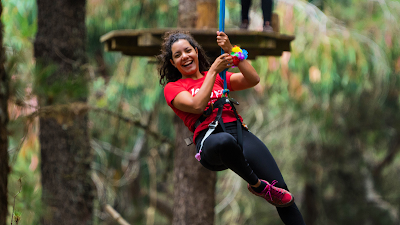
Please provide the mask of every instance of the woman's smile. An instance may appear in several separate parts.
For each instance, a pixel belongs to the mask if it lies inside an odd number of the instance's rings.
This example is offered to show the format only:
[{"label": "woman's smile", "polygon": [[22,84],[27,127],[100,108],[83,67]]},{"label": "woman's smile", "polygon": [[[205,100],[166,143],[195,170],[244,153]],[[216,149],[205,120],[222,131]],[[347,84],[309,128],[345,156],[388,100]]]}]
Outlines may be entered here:
[{"label": "woman's smile", "polygon": [[193,63],[193,60],[192,60],[185,62],[183,65],[183,67],[187,67]]}]

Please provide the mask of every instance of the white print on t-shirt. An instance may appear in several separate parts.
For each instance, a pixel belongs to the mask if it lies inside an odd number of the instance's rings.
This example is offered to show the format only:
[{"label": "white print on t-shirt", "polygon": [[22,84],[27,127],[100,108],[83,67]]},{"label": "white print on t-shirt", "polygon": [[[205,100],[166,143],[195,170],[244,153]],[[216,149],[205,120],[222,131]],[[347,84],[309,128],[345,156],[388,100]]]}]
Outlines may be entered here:
[{"label": "white print on t-shirt", "polygon": [[[219,89],[221,90],[213,90],[211,93],[210,99],[211,98],[220,98],[222,96],[223,90],[224,89]],[[194,96],[198,93],[199,89],[199,88],[196,89],[192,88],[191,91],[192,96]]]},{"label": "white print on t-shirt", "polygon": [[194,97],[195,93],[196,95],[199,90],[199,88],[196,89],[196,91],[193,87],[191,90],[192,97],[193,95]]}]

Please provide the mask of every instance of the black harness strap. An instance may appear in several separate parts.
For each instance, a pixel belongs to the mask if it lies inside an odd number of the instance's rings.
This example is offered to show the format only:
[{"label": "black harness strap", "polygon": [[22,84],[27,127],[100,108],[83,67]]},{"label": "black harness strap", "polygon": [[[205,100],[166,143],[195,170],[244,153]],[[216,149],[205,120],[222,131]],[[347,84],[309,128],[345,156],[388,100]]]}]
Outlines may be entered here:
[{"label": "black harness strap", "polygon": [[241,148],[242,149],[243,149],[243,145],[242,128],[242,124],[238,115],[236,108],[235,108],[233,103],[231,101],[230,104],[234,113],[236,118],[237,118],[237,136],[238,140],[237,140],[239,145]]},{"label": "black harness strap", "polygon": [[[230,104],[237,120],[237,132],[238,136],[237,141],[240,147],[243,148],[242,126],[242,123],[239,116],[238,117],[237,111],[233,103],[229,98],[223,97],[219,99],[206,110],[204,111],[203,115],[199,117],[195,124],[195,129],[203,122],[204,122],[207,117],[210,116],[215,108],[219,108],[218,109],[217,115],[213,122],[209,124],[209,129],[203,139],[201,143],[200,150],[202,149],[202,146],[205,140],[215,129],[218,125],[219,124],[225,133],[227,131],[226,130],[222,117],[223,106],[226,104]],[[193,141],[192,136],[190,141],[187,137],[185,140],[187,144],[188,145],[192,144],[194,140]]]}]

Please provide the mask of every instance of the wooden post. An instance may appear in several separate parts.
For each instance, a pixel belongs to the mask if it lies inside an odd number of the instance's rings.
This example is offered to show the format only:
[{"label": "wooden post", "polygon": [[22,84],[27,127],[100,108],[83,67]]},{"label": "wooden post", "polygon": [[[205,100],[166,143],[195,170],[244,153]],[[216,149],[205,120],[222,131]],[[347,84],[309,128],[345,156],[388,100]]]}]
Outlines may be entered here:
[{"label": "wooden post", "polygon": [[197,19],[196,28],[199,29],[213,28],[217,28],[217,2],[214,0],[203,0],[197,2]]},{"label": "wooden post", "polygon": [[271,21],[271,25],[273,29],[274,32],[279,33],[280,33],[280,26],[279,15],[277,13],[273,13],[272,16]]}]

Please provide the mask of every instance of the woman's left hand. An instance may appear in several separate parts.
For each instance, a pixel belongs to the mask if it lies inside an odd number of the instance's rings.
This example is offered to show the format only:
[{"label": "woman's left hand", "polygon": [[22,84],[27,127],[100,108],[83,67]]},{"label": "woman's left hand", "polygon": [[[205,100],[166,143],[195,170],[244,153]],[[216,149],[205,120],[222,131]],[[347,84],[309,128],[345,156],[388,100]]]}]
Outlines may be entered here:
[{"label": "woman's left hand", "polygon": [[230,54],[232,50],[233,46],[232,46],[228,37],[225,33],[221,31],[217,31],[217,43],[224,51],[226,53]]}]

